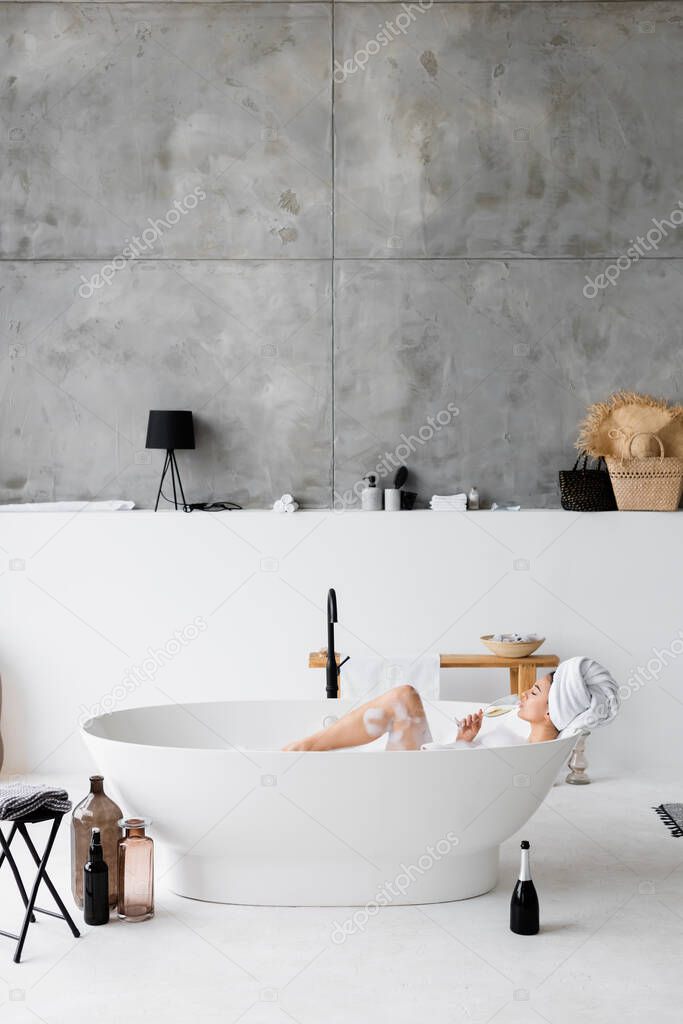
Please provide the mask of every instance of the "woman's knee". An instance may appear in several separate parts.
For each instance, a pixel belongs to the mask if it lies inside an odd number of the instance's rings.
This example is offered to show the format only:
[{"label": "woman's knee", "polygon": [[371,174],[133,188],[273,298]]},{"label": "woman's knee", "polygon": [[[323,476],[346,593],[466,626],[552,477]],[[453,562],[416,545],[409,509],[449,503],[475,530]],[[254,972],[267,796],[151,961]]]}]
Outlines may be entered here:
[{"label": "woman's knee", "polygon": [[422,709],[422,702],[419,694],[415,687],[410,684],[404,684],[391,689],[386,695],[390,705],[398,705],[410,712]]}]

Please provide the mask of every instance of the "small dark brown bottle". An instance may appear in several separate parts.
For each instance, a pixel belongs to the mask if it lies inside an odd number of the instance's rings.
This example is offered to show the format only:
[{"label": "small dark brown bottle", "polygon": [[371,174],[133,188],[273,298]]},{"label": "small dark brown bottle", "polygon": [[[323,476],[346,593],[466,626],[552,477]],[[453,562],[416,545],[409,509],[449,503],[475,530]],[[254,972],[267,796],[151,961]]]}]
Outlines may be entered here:
[{"label": "small dark brown bottle", "polygon": [[529,855],[530,843],[522,840],[521,847],[521,864],[519,877],[512,895],[510,907],[510,928],[515,933],[523,935],[532,935],[539,932],[539,905],[537,893],[531,877],[529,862]]},{"label": "small dark brown bottle", "polygon": [[86,925],[99,925],[109,923],[109,888],[108,867],[103,857],[103,851],[100,832],[99,828],[93,828],[92,833],[88,860],[85,864],[83,870],[84,918]]}]

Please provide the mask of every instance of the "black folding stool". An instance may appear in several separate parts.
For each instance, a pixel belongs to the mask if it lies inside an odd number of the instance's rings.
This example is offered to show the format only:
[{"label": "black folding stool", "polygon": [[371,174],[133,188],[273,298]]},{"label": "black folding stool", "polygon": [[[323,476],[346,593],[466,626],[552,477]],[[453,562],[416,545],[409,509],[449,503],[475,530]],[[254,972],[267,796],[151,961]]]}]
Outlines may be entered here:
[{"label": "black folding stool", "polygon": [[[0,935],[18,940],[13,959],[19,964],[29,925],[36,921],[35,912],[65,920],[75,938],[80,937],[80,933],[72,919],[46,871],[48,860],[63,817],[63,813],[43,809],[12,819],[12,826],[9,834],[6,838],[0,826],[0,845],[2,849],[0,856],[0,869],[6,858],[12,871],[25,908],[25,914],[19,936],[0,929]],[[28,895],[10,848],[12,842],[17,832],[21,835],[38,869],[30,894]],[[45,849],[41,858],[32,841],[26,826],[32,824],[52,820],[52,825]],[[43,881],[52,895],[61,913],[35,906],[40,882]]]}]

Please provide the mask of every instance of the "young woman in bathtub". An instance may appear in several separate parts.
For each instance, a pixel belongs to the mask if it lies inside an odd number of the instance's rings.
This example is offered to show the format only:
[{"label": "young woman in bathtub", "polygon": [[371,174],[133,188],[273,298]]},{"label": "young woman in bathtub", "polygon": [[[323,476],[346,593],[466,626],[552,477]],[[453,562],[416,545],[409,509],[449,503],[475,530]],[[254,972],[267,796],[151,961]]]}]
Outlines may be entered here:
[{"label": "young woman in bathtub", "polygon": [[[606,669],[590,658],[576,657],[561,663],[556,671],[536,681],[532,687],[520,695],[518,717],[529,724],[528,743],[542,742],[554,739],[565,729],[593,728],[609,721],[616,715],[619,705],[617,684]],[[432,738],[423,704],[418,692],[409,684],[393,689],[355,709],[328,727],[285,747],[285,751],[327,751],[358,746],[372,742],[383,734],[387,734],[386,750],[419,750],[432,745]],[[459,724],[456,743],[472,743],[477,739],[484,715],[481,708],[476,714],[467,715]],[[493,732],[482,745],[497,745]]]}]

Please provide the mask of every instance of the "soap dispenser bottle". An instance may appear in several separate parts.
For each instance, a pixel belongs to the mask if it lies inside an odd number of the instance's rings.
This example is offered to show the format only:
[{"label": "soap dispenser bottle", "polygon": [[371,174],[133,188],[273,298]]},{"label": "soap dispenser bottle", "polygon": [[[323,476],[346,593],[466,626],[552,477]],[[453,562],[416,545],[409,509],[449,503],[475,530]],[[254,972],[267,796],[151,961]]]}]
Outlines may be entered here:
[{"label": "soap dispenser bottle", "polygon": [[368,486],[361,491],[361,506],[363,510],[370,511],[377,511],[382,510],[383,502],[383,491],[376,486],[377,478],[375,474],[369,474],[364,478],[367,482]]}]

